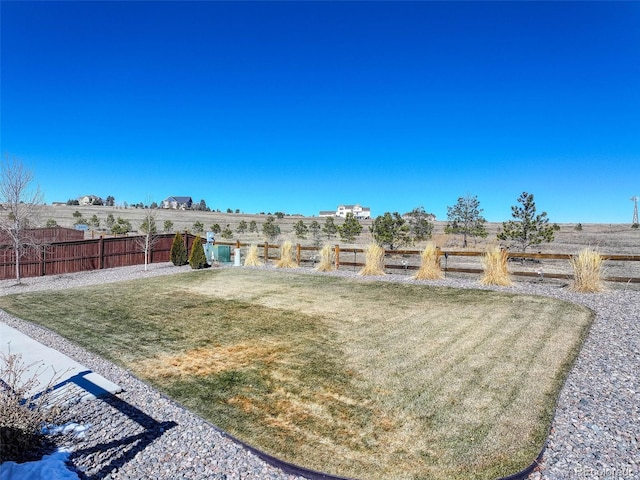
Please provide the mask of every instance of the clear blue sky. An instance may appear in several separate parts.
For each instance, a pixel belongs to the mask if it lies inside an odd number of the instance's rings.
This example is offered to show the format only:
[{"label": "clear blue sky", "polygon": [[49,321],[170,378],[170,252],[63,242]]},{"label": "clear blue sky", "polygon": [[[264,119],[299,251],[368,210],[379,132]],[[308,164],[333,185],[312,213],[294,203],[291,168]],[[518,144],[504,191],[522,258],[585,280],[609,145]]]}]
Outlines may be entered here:
[{"label": "clear blue sky", "polygon": [[312,214],[354,202],[371,208],[374,216],[390,211],[405,212],[420,206],[446,220],[446,208],[465,194],[477,195],[488,221],[506,221],[523,190],[534,194],[538,208],[556,222],[630,223],[634,209],[629,197],[640,194],[640,2],[31,2],[1,1],[1,153],[20,160],[32,170],[49,203],[89,194],[115,197],[117,203],[164,199],[171,195],[188,195],[214,209]]}]

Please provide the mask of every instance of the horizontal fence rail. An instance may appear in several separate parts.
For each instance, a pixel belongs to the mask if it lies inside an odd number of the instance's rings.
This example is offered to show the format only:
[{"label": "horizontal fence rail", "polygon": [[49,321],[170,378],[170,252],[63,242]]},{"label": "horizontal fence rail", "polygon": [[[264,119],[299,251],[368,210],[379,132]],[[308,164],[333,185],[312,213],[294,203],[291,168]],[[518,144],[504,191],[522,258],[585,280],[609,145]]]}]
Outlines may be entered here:
[{"label": "horizontal fence rail", "polygon": [[[20,256],[20,274],[22,278],[49,275],[59,275],[84,271],[144,264],[143,236],[121,236],[116,237],[55,242],[28,249]],[[511,274],[518,276],[572,280],[573,274],[539,270],[535,271],[517,270],[518,265],[536,266],[541,260],[570,261],[575,255],[568,254],[508,252],[508,259],[516,268]],[[384,268],[389,271],[410,273],[420,268],[420,250],[386,250]],[[482,274],[484,269],[465,265],[449,265],[449,259],[484,256],[484,252],[472,251],[439,250],[440,265],[444,273]],[[335,269],[365,267],[365,249],[335,246],[333,250]],[[149,256],[149,263],[168,262],[175,234],[159,234],[154,236],[154,240]],[[0,279],[15,278],[15,254],[11,246],[1,245],[0,250]],[[315,265],[319,260],[319,247],[296,245],[295,246],[295,260],[298,265]],[[279,260],[280,245],[265,243],[255,245],[261,253],[262,261]],[[603,260],[611,262],[640,262],[640,255],[600,254]],[[606,276],[603,280],[611,282],[640,283],[640,276]],[[232,258],[235,250],[256,244],[238,242],[216,242],[216,245],[230,245]],[[197,236],[185,232],[182,237],[189,252]]]}]

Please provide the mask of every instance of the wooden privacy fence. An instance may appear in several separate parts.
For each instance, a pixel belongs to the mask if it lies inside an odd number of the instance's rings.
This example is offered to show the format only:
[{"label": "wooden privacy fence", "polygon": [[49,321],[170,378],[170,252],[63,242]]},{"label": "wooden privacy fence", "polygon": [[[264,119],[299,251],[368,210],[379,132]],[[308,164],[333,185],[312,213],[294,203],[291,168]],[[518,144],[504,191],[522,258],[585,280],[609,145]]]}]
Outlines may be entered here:
[{"label": "wooden privacy fence", "polygon": [[[56,242],[41,245],[36,248],[30,248],[20,257],[20,271],[21,277],[30,277],[48,275],[56,275],[101,269],[144,264],[144,253],[142,245],[143,236],[123,236],[118,237]],[[154,236],[154,242],[149,254],[149,263],[169,262],[170,258],[170,250],[175,234],[162,234]],[[13,248],[4,244],[0,249],[0,279],[15,278],[15,254]],[[189,250],[196,237],[187,233],[184,237],[186,246]]]},{"label": "wooden privacy fence", "polygon": [[[83,271],[144,264],[144,254],[139,235],[118,237],[56,242],[41,246],[37,249],[29,249],[20,259],[21,277],[65,274]],[[572,279],[572,274],[548,269],[536,268],[537,263],[545,260],[569,262],[573,255],[568,254],[518,253],[510,252],[508,256],[517,270],[518,265],[531,267],[535,269],[510,271],[512,275],[564,279]],[[481,274],[483,269],[464,264],[464,257],[481,257],[484,252],[440,250],[440,264],[445,273],[454,272],[470,274]],[[385,269],[401,273],[416,270],[420,267],[420,250],[386,250],[385,255]],[[345,248],[335,245],[333,249],[335,269],[364,267],[365,248]],[[149,258],[149,263],[170,262],[170,251],[175,234],[161,234],[156,236]],[[15,278],[15,256],[11,246],[0,246],[0,279]],[[295,245],[295,260],[298,265],[313,265],[319,261],[319,247]],[[275,260],[279,258],[280,245],[266,242],[258,245],[263,261]],[[603,260],[620,264],[628,262],[640,262],[640,255],[618,255],[602,254]],[[605,281],[633,283],[640,283],[640,274],[609,276],[605,277]],[[236,242],[216,242],[217,245],[226,245],[240,249],[252,244]],[[183,236],[188,252],[196,237],[186,232]]]}]

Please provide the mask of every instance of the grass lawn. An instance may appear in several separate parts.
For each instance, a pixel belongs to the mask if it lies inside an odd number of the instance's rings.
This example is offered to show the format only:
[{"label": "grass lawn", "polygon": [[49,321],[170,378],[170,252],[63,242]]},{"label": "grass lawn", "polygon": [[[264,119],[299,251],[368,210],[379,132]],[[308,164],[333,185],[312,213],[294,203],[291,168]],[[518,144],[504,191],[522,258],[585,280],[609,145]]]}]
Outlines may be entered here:
[{"label": "grass lawn", "polygon": [[362,479],[490,479],[510,474],[528,465],[539,452],[546,437],[557,395],[592,321],[594,315],[584,307],[547,298],[478,290],[465,290],[346,279],[336,277],[246,269],[216,269],[80,289],[0,297],[0,307],[21,318],[47,326],[75,342],[123,366],[231,434],[278,457],[309,468]]}]

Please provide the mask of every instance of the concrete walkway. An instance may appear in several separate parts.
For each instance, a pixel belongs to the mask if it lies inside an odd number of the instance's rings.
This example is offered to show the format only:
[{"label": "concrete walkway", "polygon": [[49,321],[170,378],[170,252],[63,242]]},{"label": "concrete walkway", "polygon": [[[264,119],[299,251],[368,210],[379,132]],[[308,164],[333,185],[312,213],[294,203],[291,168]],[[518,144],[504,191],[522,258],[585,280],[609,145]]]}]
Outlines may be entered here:
[{"label": "concrete walkway", "polygon": [[0,352],[6,356],[10,353],[21,355],[20,362],[26,368],[22,376],[24,380],[37,376],[37,381],[33,388],[27,393],[29,397],[38,396],[53,381],[53,387],[52,400],[61,399],[74,402],[90,400],[105,395],[118,393],[122,391],[120,387],[56,350],[48,347],[0,321]]}]

